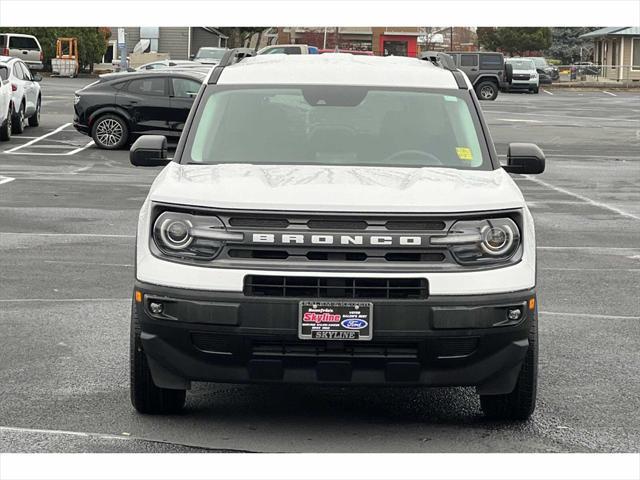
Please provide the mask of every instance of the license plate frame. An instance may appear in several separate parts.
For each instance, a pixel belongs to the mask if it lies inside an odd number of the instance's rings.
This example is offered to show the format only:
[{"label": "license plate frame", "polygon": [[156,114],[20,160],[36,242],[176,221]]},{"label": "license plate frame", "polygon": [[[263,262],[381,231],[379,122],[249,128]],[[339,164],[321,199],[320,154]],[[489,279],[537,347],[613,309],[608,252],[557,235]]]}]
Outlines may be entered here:
[{"label": "license plate frame", "polygon": [[326,301],[304,300],[299,302],[298,333],[298,338],[302,340],[353,341],[370,341],[373,337],[373,302],[343,301]]}]

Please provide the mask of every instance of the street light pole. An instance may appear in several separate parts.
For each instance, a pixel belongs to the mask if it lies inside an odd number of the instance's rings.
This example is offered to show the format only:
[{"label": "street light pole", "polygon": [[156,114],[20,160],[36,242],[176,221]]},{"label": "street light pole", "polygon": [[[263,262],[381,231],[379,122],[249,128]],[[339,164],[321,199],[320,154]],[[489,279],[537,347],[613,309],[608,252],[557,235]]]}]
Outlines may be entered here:
[{"label": "street light pole", "polygon": [[327,27],[324,27],[323,47],[323,49],[326,49],[327,35]]}]

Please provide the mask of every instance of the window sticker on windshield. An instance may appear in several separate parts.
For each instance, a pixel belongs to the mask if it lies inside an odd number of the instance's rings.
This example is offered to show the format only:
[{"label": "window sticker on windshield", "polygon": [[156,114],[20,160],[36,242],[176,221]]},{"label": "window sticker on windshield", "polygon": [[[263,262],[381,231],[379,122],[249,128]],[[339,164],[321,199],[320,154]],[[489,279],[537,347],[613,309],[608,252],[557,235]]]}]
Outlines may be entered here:
[{"label": "window sticker on windshield", "polygon": [[444,95],[444,99],[445,101],[456,102],[458,101],[458,98],[454,96]]},{"label": "window sticker on windshield", "polygon": [[471,149],[467,147],[456,147],[456,152],[460,160],[471,161],[473,160],[473,157]]}]

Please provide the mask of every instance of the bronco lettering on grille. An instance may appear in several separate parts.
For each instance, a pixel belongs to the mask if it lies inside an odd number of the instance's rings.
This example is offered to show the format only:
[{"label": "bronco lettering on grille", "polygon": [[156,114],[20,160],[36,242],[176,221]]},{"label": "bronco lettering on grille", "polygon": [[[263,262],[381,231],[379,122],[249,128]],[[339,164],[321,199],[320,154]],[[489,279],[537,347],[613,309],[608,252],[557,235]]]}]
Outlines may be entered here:
[{"label": "bronco lettering on grille", "polygon": [[289,245],[344,245],[395,246],[406,246],[415,247],[424,245],[428,245],[427,236],[421,235],[414,235],[410,236],[402,235],[361,235],[363,234],[351,235],[317,234],[285,234],[263,233],[253,233],[251,237],[251,243]]}]

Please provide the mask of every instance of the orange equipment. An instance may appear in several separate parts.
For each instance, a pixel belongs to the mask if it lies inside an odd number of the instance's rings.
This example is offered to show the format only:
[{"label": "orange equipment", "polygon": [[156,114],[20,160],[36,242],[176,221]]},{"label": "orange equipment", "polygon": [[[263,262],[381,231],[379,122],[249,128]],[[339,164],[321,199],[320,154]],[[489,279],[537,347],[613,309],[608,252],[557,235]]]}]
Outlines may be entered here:
[{"label": "orange equipment", "polygon": [[52,60],[52,70],[55,75],[73,77],[77,76],[79,71],[79,60],[77,38],[73,37],[62,37],[57,39],[56,46],[56,58]]}]

